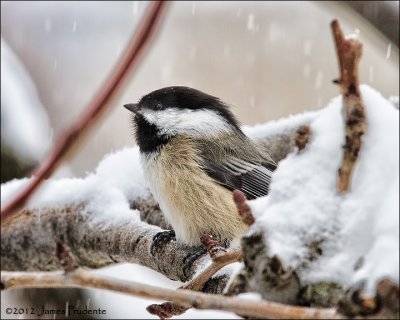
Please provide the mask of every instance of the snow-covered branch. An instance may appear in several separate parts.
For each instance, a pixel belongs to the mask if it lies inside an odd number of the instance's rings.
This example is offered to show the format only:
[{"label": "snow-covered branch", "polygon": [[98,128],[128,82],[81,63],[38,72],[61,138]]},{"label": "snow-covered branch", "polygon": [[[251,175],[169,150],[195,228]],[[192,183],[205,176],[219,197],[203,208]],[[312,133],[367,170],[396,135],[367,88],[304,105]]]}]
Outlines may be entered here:
[{"label": "snow-covered branch", "polygon": [[180,246],[173,242],[163,243],[161,247],[154,248],[153,237],[163,229],[138,221],[137,212],[132,211],[132,223],[127,222],[107,225],[93,222],[87,208],[82,206],[68,206],[60,209],[51,208],[36,210],[24,210],[16,217],[3,223],[1,239],[1,264],[2,270],[56,270],[62,267],[56,255],[57,244],[62,243],[67,245],[79,265],[92,268],[98,268],[112,263],[127,262],[137,263],[160,272],[174,280],[186,281],[192,277],[199,263],[197,259],[192,265],[186,264],[185,257],[191,252],[189,248]]}]

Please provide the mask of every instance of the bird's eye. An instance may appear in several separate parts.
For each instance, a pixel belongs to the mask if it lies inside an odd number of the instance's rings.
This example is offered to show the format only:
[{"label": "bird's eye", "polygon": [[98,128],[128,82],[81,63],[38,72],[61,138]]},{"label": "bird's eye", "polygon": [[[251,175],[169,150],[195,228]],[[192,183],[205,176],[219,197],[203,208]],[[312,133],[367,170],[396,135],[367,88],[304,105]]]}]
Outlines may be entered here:
[{"label": "bird's eye", "polygon": [[163,109],[163,105],[161,103],[157,103],[156,105],[155,103],[154,109],[157,110],[162,110]]}]

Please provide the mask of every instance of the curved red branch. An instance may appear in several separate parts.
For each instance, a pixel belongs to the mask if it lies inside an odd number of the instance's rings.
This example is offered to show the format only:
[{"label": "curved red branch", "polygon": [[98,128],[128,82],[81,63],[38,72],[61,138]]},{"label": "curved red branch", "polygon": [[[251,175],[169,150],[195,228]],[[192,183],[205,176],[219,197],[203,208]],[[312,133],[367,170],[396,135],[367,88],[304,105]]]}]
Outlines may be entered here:
[{"label": "curved red branch", "polygon": [[96,94],[85,110],[84,114],[69,128],[65,132],[59,136],[54,148],[48,157],[39,166],[35,172],[32,179],[26,187],[12,199],[1,208],[1,221],[22,208],[45,179],[49,177],[69,155],[68,152],[72,149],[88,130],[112,104],[110,102],[118,95],[118,91],[123,86],[123,82],[132,71],[136,69],[143,55],[145,49],[153,37],[166,5],[167,1],[150,2],[148,9],[133,36],[124,54],[110,76]]}]

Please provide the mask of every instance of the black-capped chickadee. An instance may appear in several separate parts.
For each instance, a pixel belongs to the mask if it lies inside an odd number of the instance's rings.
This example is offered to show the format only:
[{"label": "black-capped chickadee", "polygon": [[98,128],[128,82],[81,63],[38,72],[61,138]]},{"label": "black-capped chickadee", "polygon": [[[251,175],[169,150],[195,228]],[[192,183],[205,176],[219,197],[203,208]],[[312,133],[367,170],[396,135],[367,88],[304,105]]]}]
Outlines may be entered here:
[{"label": "black-capped chickadee", "polygon": [[267,194],[272,172],[277,166],[268,153],[263,150],[242,132],[236,119],[225,103],[215,97],[188,87],[176,86],[156,90],[146,95],[136,104],[127,104],[123,106],[134,113],[133,121],[136,133],[136,140],[140,150],[142,166],[152,194],[158,202],[167,220],[173,227],[177,240],[190,245],[200,244],[200,237],[204,234],[210,234],[222,243],[229,243],[239,238],[247,228],[238,214],[231,192],[236,189],[243,192],[250,200]]}]

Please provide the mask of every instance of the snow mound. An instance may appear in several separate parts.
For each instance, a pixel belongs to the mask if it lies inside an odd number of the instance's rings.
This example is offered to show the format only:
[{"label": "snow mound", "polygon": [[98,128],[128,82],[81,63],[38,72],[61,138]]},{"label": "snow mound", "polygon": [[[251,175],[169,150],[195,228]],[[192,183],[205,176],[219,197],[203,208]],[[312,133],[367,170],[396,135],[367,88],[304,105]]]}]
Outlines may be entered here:
[{"label": "snow mound", "polygon": [[[373,89],[364,85],[361,90],[366,110],[368,127],[354,172],[350,192],[344,195],[337,194],[337,171],[341,164],[344,135],[344,125],[342,115],[342,98],[337,97],[310,122],[311,140],[304,150],[299,153],[293,153],[279,163],[272,180],[269,196],[250,201],[250,205],[257,219],[256,224],[265,230],[267,245],[272,254],[279,255],[284,265],[296,268],[304,284],[322,281],[333,281],[348,287],[360,281],[366,281],[366,294],[373,294],[378,281],[385,277],[399,283],[399,113],[392,104]],[[311,256],[322,254],[318,259],[312,259]]]},{"label": "snow mound", "polygon": [[[70,205],[87,204],[88,211],[94,216],[96,222],[99,220],[109,223],[119,223],[134,219],[137,215],[132,214],[129,204],[129,200],[141,197],[146,197],[150,195],[141,167],[139,157],[139,151],[137,147],[127,148],[105,156],[98,166],[94,173],[89,174],[83,178],[75,178],[53,179],[47,180],[29,202],[28,207],[37,209],[49,207],[54,208]],[[29,182],[30,178],[11,181],[1,185],[1,201],[3,205],[7,201]]]}]

